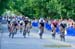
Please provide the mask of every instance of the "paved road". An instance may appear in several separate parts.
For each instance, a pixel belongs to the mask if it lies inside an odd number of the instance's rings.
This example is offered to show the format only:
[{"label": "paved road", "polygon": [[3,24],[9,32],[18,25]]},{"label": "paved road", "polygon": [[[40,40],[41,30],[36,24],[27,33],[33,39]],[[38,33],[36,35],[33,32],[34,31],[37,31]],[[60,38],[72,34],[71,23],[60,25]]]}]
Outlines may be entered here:
[{"label": "paved road", "polygon": [[38,28],[34,28],[34,26],[31,30],[31,33],[29,37],[27,35],[27,38],[23,38],[22,34],[20,32],[19,34],[19,30],[13,39],[8,37],[9,33],[7,29],[7,27],[4,23],[3,28],[3,32],[5,33],[1,34],[0,32],[0,36],[1,38],[0,39],[2,40],[0,41],[1,43],[0,42],[1,46],[0,49],[64,49],[62,48],[67,49],[75,49],[75,37],[67,36],[66,37],[66,41],[65,42],[61,42],[59,36],[60,35],[56,35],[56,39],[54,41],[52,38],[49,31],[45,30],[45,34],[43,35],[43,39],[39,39],[38,30]]}]

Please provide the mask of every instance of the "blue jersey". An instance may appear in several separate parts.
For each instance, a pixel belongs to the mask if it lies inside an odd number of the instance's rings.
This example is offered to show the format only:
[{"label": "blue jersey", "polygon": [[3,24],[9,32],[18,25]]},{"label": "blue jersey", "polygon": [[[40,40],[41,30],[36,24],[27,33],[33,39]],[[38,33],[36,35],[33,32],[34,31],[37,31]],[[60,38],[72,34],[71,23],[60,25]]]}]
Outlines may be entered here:
[{"label": "blue jersey", "polygon": [[0,22],[2,22],[2,16],[0,16]]}]

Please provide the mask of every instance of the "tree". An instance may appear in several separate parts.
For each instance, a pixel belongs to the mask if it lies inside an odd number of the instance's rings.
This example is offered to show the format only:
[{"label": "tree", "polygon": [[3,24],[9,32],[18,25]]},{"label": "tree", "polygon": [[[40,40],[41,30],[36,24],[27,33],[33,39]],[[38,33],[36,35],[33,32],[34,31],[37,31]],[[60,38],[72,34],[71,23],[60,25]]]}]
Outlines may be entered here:
[{"label": "tree", "polygon": [[9,9],[8,4],[9,0],[0,0],[0,17],[2,13],[7,9]]},{"label": "tree", "polygon": [[19,13],[25,16],[27,16],[31,18],[35,17],[38,18],[42,17],[47,18],[47,17],[54,18],[61,18],[62,15],[62,18],[73,18],[74,20],[75,16],[75,0],[1,0],[0,3],[0,8],[1,6],[0,10],[1,8],[0,14],[1,14],[6,10],[15,11],[13,12]]}]

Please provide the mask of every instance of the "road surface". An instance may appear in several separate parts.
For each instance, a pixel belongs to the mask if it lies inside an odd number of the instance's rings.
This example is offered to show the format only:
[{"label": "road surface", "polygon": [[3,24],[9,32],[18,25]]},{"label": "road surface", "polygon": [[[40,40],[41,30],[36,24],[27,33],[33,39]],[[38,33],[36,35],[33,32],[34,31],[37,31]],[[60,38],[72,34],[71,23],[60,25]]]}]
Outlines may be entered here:
[{"label": "road surface", "polygon": [[9,36],[9,33],[7,29],[7,24],[3,24],[2,27],[3,33],[0,33],[0,49],[75,49],[75,37],[70,36],[66,36],[66,41],[65,42],[61,41],[60,42],[60,38],[58,34],[56,35],[56,39],[55,40],[53,39],[52,38],[49,30],[48,32],[45,28],[45,32],[43,36],[43,39],[40,39],[38,34],[38,30],[40,29],[33,27],[31,30],[30,36],[28,36],[25,38],[23,38],[23,35],[18,31],[16,35],[15,35],[13,39],[11,38],[9,38],[8,34]]}]

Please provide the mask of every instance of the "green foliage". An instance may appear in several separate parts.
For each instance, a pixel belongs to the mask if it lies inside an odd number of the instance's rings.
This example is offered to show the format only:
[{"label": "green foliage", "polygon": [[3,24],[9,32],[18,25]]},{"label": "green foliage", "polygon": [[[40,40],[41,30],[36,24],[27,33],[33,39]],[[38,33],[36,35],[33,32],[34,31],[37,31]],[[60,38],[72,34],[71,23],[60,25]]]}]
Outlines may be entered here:
[{"label": "green foliage", "polygon": [[9,0],[0,0],[0,15],[7,9],[9,9],[8,4]]},{"label": "green foliage", "polygon": [[43,17],[48,18],[46,17],[53,18],[61,18],[61,16],[64,18],[73,18],[74,20],[75,16],[75,0],[1,0],[0,3],[0,14],[1,14],[6,10],[4,9],[10,10],[15,12],[16,11],[23,15],[27,16],[31,18],[36,17],[36,18]]}]

